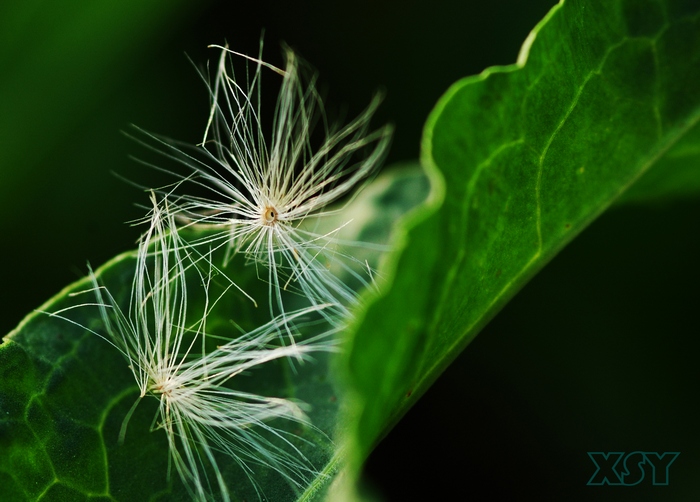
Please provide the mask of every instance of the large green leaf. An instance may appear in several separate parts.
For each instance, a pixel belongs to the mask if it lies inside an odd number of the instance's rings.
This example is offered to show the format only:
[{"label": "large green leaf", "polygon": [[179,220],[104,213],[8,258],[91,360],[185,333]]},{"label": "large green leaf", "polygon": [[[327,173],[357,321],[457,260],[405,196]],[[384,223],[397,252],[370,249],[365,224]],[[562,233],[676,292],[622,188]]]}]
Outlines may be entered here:
[{"label": "large green leaf", "polygon": [[[82,302],[94,302],[85,295],[70,296],[89,287],[89,280],[83,280],[71,286],[23,321],[0,348],[2,375],[0,386],[3,413],[0,422],[3,455],[0,459],[0,471],[6,480],[0,486],[0,500],[77,500],[100,497],[116,500],[189,500],[188,495],[175,471],[168,477],[168,447],[164,430],[151,431],[158,401],[150,398],[142,400],[129,422],[124,444],[117,443],[122,423],[133,403],[139,399],[139,389],[123,357],[111,345],[80,326],[104,333],[96,308],[89,305],[69,311],[68,318],[81,326],[45,314]],[[335,422],[337,399],[329,376],[326,356],[315,356],[315,362],[293,368],[285,363],[267,364],[263,370],[238,380],[244,390],[270,396],[300,399],[312,407],[311,418],[319,430],[331,436]],[[254,308],[250,302],[239,295],[226,294],[209,317],[208,331],[218,336],[233,337],[236,329],[231,321],[247,330],[264,323],[265,307]],[[126,253],[97,270],[97,277],[120,302],[125,313],[135,266],[134,253]],[[323,466],[331,456],[331,440],[313,429],[294,430],[299,442],[297,446],[313,464]],[[253,467],[255,478],[268,498],[275,500],[293,498],[294,489],[272,471]],[[244,473],[232,463],[220,462],[235,500],[254,500],[258,495]],[[267,295],[265,284],[259,286],[253,267],[241,267],[236,282],[256,296]],[[188,311],[201,315],[203,297],[189,296]]]},{"label": "large green leaf", "polygon": [[[432,203],[413,216],[402,239],[403,249],[388,266],[392,287],[375,296],[357,326],[347,362],[359,416],[351,442],[357,466],[445,368],[495,314],[548,260],[646,172],[659,163],[659,180],[681,152],[694,152],[698,145],[692,132],[700,116],[700,5],[686,1],[573,1],[558,4],[529,36],[515,65],[489,69],[480,75],[459,81],[443,96],[429,118],[424,132],[422,160],[433,182]],[[640,191],[640,199],[679,190],[673,179],[668,189]],[[697,164],[685,163],[696,187],[699,178]]]},{"label": "large green leaf", "polygon": [[[71,306],[95,302],[92,293],[76,294],[92,287],[88,277],[68,287],[29,316],[0,344],[0,500],[189,500],[188,494],[174,470],[168,477],[168,447],[164,430],[151,430],[157,411],[157,399],[144,398],[130,419],[124,444],[117,443],[123,422],[140,392],[126,361],[115,348],[84,328],[105,334],[99,312],[94,305],[81,306],[64,313],[72,322],[45,314]],[[251,465],[257,485],[269,500],[309,499],[324,488],[337,466],[333,439],[337,426],[339,401],[327,354],[314,354],[315,362],[291,365],[286,362],[276,362],[237,380],[244,390],[268,396],[298,399],[310,406],[309,418],[317,429],[291,430],[297,437],[295,445],[320,472],[303,491],[292,486],[274,471]],[[342,216],[352,220],[343,230],[346,238],[385,241],[397,216],[419,203],[428,191],[425,179],[418,169],[400,169],[383,175],[348,206]],[[238,329],[250,330],[268,321],[267,284],[257,278],[256,269],[240,260],[228,264],[237,284],[256,299],[257,307],[240,294],[225,294],[207,318],[207,331],[218,336],[235,337]],[[122,254],[98,269],[96,275],[127,313],[135,262],[135,252]],[[258,495],[244,473],[231,460],[219,459],[234,500],[256,500]],[[195,273],[188,301],[189,320],[202,315],[204,298]],[[212,299],[228,282],[215,279],[210,294]],[[376,265],[377,251],[357,257]],[[322,222],[334,228],[334,221]]]}]

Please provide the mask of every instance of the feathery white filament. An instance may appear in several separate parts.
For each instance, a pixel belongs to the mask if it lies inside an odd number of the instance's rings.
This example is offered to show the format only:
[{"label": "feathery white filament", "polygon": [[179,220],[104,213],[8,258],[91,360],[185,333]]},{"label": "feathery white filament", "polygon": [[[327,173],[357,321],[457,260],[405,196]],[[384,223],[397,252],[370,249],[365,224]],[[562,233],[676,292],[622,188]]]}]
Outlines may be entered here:
[{"label": "feathery white filament", "polygon": [[[278,318],[254,330],[207,351],[206,319],[213,304],[208,294],[209,277],[196,267],[187,254],[187,247],[176,231],[173,214],[167,210],[167,204],[157,205],[155,197],[150,226],[139,245],[128,313],[124,314],[108,290],[99,284],[93,273],[92,280],[106,334],[91,331],[106,340],[120,351],[127,360],[140,390],[140,398],[150,394],[160,401],[158,425],[167,433],[171,459],[191,496],[198,501],[213,497],[227,501],[231,498],[216,458],[226,454],[243,469],[257,491],[250,464],[263,465],[278,471],[293,485],[300,486],[315,472],[311,464],[290,440],[290,434],[269,424],[270,420],[281,419],[311,426],[299,405],[292,400],[261,396],[231,388],[229,381],[241,373],[281,358],[305,359],[314,351],[334,349],[327,337],[330,333],[289,346],[276,345],[282,320]],[[191,326],[187,325],[187,273],[197,273],[204,286],[205,306],[201,316]],[[314,306],[287,315],[292,321],[322,310],[325,306]],[[67,310],[92,304],[82,304],[50,314],[74,322],[60,314]],[[131,412],[126,417],[121,434],[122,438]]]},{"label": "feathery white filament", "polygon": [[[287,320],[282,292],[289,289],[308,298],[312,305],[333,304],[334,309],[324,309],[323,315],[335,323],[339,313],[343,319],[357,299],[355,291],[329,270],[331,261],[339,262],[343,270],[362,284],[368,284],[363,264],[339,248],[338,233],[342,226],[329,232],[318,233],[300,226],[305,217],[330,214],[326,207],[349,193],[376,170],[387,150],[393,128],[388,126],[369,132],[369,122],[380,101],[377,95],[362,113],[344,127],[330,127],[325,121],[323,104],[315,85],[315,77],[304,79],[300,73],[300,61],[291,49],[285,49],[286,63],[283,71],[259,59],[241,55],[223,47],[214,46],[222,50],[213,84],[210,88],[212,107],[200,153],[203,157],[185,152],[180,145],[148,135],[166,147],[165,155],[192,169],[192,174],[181,177],[183,185],[189,183],[205,188],[209,195],[178,194],[170,208],[188,225],[204,225],[221,230],[191,244],[216,248],[227,245],[227,262],[235,253],[244,252],[248,262],[266,271],[264,278],[269,284],[269,301],[272,316],[280,314]],[[261,115],[261,80],[263,67],[274,69],[282,78],[269,144],[265,139]],[[255,62],[254,72],[248,74],[244,84],[237,81],[226,59],[232,53]],[[319,120],[324,128],[319,148],[312,147],[312,131]]]}]

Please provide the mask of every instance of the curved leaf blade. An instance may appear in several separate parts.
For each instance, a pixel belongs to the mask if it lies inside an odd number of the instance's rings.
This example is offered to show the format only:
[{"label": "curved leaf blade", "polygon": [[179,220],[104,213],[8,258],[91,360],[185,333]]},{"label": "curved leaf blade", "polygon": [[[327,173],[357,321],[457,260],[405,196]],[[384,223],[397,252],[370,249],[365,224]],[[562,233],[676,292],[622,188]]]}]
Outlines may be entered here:
[{"label": "curved leaf blade", "polygon": [[406,225],[405,248],[391,264],[392,288],[376,298],[358,324],[347,363],[360,414],[353,438],[356,466],[477,333],[522,286],[561,249],[645,173],[693,131],[700,118],[700,29],[700,6],[671,1],[600,1],[561,1],[533,31],[524,44],[517,65],[493,68],[455,84],[441,99],[429,118],[424,132],[422,160],[433,181],[433,203]]},{"label": "curved leaf blade", "polygon": [[[170,463],[165,431],[153,428],[159,402],[149,396],[139,399],[140,392],[124,357],[110,344],[82,327],[104,333],[98,307],[84,306],[65,314],[73,323],[44,313],[95,301],[93,293],[74,294],[91,288],[91,281],[87,278],[72,284],[27,317],[0,344],[0,500],[24,501],[37,500],[154,500],[183,501],[191,499]],[[332,439],[340,425],[338,410],[341,403],[328,354],[315,354],[313,363],[297,364],[293,368],[285,361],[277,361],[253,373],[237,377],[243,390],[269,396],[295,398],[309,405],[309,419],[318,430],[294,426],[295,445],[318,471],[301,490],[292,486],[273,470],[251,465],[261,493],[257,493],[244,472],[229,457],[218,460],[234,500],[256,500],[261,496],[269,500],[317,500],[325,493],[339,466],[341,455]],[[343,211],[344,237],[351,240],[387,241],[395,217],[420,202],[428,189],[420,169],[401,169],[380,176]],[[236,283],[257,299],[257,308],[241,295],[228,294],[219,300],[207,319],[207,332],[222,334],[236,326],[248,331],[268,321],[267,284],[257,278],[256,266],[244,266],[242,258],[231,263],[228,270],[235,273]],[[136,255],[131,251],[117,257],[96,270],[96,276],[127,312]],[[201,313],[205,299],[196,277],[188,301],[188,311]],[[129,421],[124,444],[117,442],[125,419],[135,401],[140,401]],[[368,251],[360,257],[375,265],[377,251]],[[333,221],[323,221],[335,228]]]}]

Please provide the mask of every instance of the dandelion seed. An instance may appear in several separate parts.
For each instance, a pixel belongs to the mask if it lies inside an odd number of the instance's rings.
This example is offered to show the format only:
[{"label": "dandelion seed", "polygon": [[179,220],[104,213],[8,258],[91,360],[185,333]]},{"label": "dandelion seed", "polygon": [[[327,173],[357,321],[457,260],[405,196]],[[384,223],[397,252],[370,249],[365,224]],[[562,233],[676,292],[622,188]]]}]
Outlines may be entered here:
[{"label": "dandelion seed", "polygon": [[[214,233],[190,244],[217,247],[226,246],[226,263],[239,252],[258,268],[258,275],[269,283],[269,303],[272,317],[279,314],[286,318],[283,296],[285,290],[302,295],[313,305],[334,304],[334,309],[324,309],[324,314],[330,322],[345,318],[357,298],[356,291],[329,270],[331,263],[340,263],[342,271],[361,284],[368,285],[363,262],[355,259],[345,250],[348,246],[363,244],[344,242],[338,235],[344,224],[326,233],[304,227],[301,222],[310,216],[322,217],[334,213],[327,206],[349,194],[376,171],[388,148],[392,130],[391,125],[369,132],[369,122],[381,99],[376,95],[365,111],[343,127],[329,126],[326,122],[323,104],[315,85],[315,76],[305,79],[302,65],[292,49],[285,48],[286,63],[284,71],[255,58],[234,52],[225,47],[211,46],[222,50],[214,81],[210,88],[212,108],[200,152],[204,154],[203,161],[196,153],[188,154],[182,145],[149,135],[167,149],[163,154],[187,166],[193,172],[180,178],[182,183],[205,189],[208,195],[179,194],[172,206],[180,221],[186,225],[199,225],[217,229]],[[283,76],[268,144],[265,138],[261,107],[261,81],[264,67]],[[255,64],[253,72],[247,72],[244,84],[238,81],[226,58],[232,55],[242,56]],[[312,133],[319,122],[323,122],[323,134],[318,148],[312,146]]]},{"label": "dandelion seed", "polygon": [[[301,439],[269,423],[273,420],[284,420],[313,428],[299,403],[288,399],[262,396],[233,389],[230,384],[236,376],[272,361],[285,358],[308,359],[312,352],[334,350],[327,333],[291,346],[274,345],[278,339],[280,319],[276,319],[256,329],[208,350],[212,341],[206,333],[206,319],[213,306],[221,297],[211,300],[208,291],[211,274],[198,277],[204,284],[205,307],[201,317],[188,327],[186,273],[203,273],[189,261],[187,246],[178,236],[172,214],[167,212],[167,204],[159,206],[154,202],[151,223],[139,246],[128,314],[124,314],[108,290],[100,285],[91,271],[96,302],[75,306],[50,314],[74,322],[62,314],[67,310],[93,304],[99,307],[106,334],[90,330],[118,349],[126,359],[140,390],[139,398],[125,418],[120,435],[123,441],[129,419],[141,398],[151,394],[160,402],[156,423],[167,435],[171,460],[190,495],[197,500],[230,500],[229,490],[216,460],[224,454],[239,465],[262,499],[262,492],[255,481],[252,464],[260,465],[276,470],[292,485],[299,487],[317,472],[293,442]],[[292,312],[288,317],[297,320],[321,310],[323,305]]]}]

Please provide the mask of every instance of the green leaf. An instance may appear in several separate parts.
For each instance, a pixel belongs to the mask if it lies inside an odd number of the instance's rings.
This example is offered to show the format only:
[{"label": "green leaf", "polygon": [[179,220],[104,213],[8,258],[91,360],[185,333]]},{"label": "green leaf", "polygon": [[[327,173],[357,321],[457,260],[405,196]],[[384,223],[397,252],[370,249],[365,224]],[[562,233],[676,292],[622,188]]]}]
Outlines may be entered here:
[{"label": "green leaf", "polygon": [[516,65],[488,69],[480,75],[457,82],[443,96],[429,118],[424,132],[422,158],[433,185],[430,204],[411,218],[401,239],[403,250],[387,265],[392,286],[373,298],[357,325],[347,362],[358,415],[351,441],[356,467],[447,366],[504,304],[549,260],[639,178],[659,163],[659,175],[680,152],[694,152],[698,145],[693,132],[700,116],[700,6],[691,2],[602,0],[598,1],[565,1],[556,6],[527,38]]},{"label": "green leaf", "polygon": [[[92,287],[87,277],[64,290],[29,316],[0,344],[0,500],[184,500],[190,499],[175,470],[168,478],[169,454],[164,430],[151,430],[159,402],[149,396],[141,400],[129,420],[124,445],[118,443],[119,431],[134,402],[139,399],[139,389],[125,359],[114,347],[85,328],[104,333],[98,309],[88,304],[63,314],[72,322],[45,314],[71,306],[94,302],[92,293],[76,294]],[[291,366],[281,361],[238,379],[245,390],[263,395],[298,399],[310,405],[309,418],[318,429],[292,430],[298,439],[295,445],[321,473],[312,479],[304,492],[289,485],[273,470],[252,466],[253,475],[267,500],[309,500],[323,490],[335,471],[337,459],[332,438],[337,427],[339,399],[329,367],[329,354],[315,356],[315,363]],[[403,168],[381,176],[345,209],[344,218],[353,220],[344,229],[346,238],[387,239],[396,216],[421,202],[428,186],[420,170]],[[245,266],[242,259],[228,265],[235,274],[236,283],[257,299],[258,308],[240,294],[225,294],[207,318],[207,331],[219,335],[235,336],[236,326],[249,331],[267,321],[267,284],[257,279],[255,266]],[[117,257],[95,271],[98,279],[118,301],[126,313],[135,266],[134,251]],[[219,462],[234,500],[257,500],[258,495],[243,471],[224,457]],[[202,294],[188,296],[188,311],[201,316],[204,299]],[[377,260],[376,252],[361,257],[371,263]],[[191,291],[203,291],[195,280]]]},{"label": "green leaf", "polygon": [[[69,311],[68,317],[78,325],[39,312],[32,314],[11,334],[0,348],[2,414],[0,421],[3,454],[0,458],[0,471],[11,477],[12,482],[0,485],[0,500],[75,500],[78,495],[85,497],[110,497],[115,500],[190,500],[175,471],[168,480],[168,447],[164,430],[151,430],[157,411],[157,399],[148,397],[141,400],[129,422],[124,444],[118,445],[119,432],[131,406],[139,399],[139,390],[126,361],[116,349],[81,326],[104,333],[96,306],[85,306]],[[337,407],[337,398],[328,374],[327,355],[315,357],[315,363],[293,368],[287,363],[267,364],[263,370],[240,376],[238,388],[264,395],[300,399],[311,406],[310,418],[321,431],[332,435]],[[224,336],[236,336],[231,320],[245,329],[261,323],[256,319],[264,317],[264,307],[255,308],[240,295],[228,295],[220,301],[210,317],[212,333]],[[134,253],[126,253],[100,268],[97,275],[126,311],[135,264]],[[319,431],[294,429],[298,441],[296,445],[313,464],[323,466],[330,459],[332,443]],[[280,477],[265,469],[253,467],[254,477],[271,500],[290,499],[296,491]],[[220,465],[237,500],[257,499],[256,492],[244,473],[233,462],[224,460]],[[86,279],[71,286],[41,308],[45,312],[54,312],[65,307],[95,299],[71,294],[91,287]],[[247,267],[238,276],[239,283],[254,291],[257,281],[253,267]],[[203,297],[189,297],[188,310],[201,313]],[[262,283],[257,292],[267,294],[267,287]]]}]

